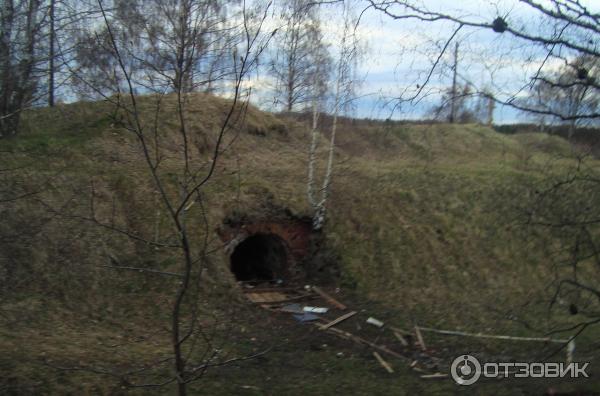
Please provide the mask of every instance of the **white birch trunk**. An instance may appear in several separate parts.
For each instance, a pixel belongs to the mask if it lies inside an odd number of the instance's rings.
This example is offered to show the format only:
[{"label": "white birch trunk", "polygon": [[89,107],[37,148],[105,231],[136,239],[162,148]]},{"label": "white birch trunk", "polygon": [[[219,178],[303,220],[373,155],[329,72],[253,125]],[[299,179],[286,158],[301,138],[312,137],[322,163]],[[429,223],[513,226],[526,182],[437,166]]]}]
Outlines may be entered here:
[{"label": "white birch trunk", "polygon": [[319,134],[317,129],[318,123],[318,105],[317,96],[315,92],[315,96],[312,101],[312,118],[311,141],[309,152],[308,174],[307,191],[308,201],[313,211],[317,211],[317,203],[315,195],[315,172],[316,152]]},{"label": "white birch trunk", "polygon": [[342,80],[344,79],[344,68],[346,60],[345,58],[348,27],[346,24],[342,41],[342,47],[339,60],[337,74],[333,117],[330,140],[328,154],[328,161],[321,191],[321,199],[316,206],[313,218],[313,229],[320,230],[324,225],[326,217],[326,205],[332,180],[335,148],[335,143],[337,127],[337,121],[340,109]]},{"label": "white birch trunk", "polygon": [[337,120],[339,112],[340,102],[340,97],[341,75],[339,75],[336,84],[335,105],[332,124],[328,155],[328,161],[321,191],[321,199],[316,206],[316,208],[313,219],[313,228],[317,230],[321,229],[324,224],[326,216],[326,205],[332,180],[333,170],[333,165],[335,157],[335,143],[337,127]]},{"label": "white birch trunk", "polygon": [[349,13],[349,6],[346,2],[344,5],[344,29],[341,42],[337,70],[336,83],[332,124],[328,152],[328,157],[322,187],[320,191],[320,198],[317,202],[316,196],[315,185],[316,150],[318,142],[318,131],[317,127],[318,113],[318,96],[313,99],[313,114],[312,137],[309,155],[308,184],[307,189],[308,199],[313,211],[312,225],[314,230],[320,230],[324,225],[326,218],[326,206],[330,192],[333,178],[333,171],[335,158],[336,136],[338,119],[342,102],[342,88],[348,83],[349,71],[352,67],[353,58],[356,52],[356,42],[352,40],[349,46],[349,40],[350,30],[354,24],[351,19]]}]

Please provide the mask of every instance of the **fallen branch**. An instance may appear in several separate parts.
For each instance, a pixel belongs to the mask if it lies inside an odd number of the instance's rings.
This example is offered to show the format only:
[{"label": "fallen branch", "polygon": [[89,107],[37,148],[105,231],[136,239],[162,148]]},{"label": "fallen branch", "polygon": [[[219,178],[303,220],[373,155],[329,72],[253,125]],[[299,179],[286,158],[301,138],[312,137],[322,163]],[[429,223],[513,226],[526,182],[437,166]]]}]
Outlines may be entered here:
[{"label": "fallen branch", "polygon": [[401,342],[403,346],[407,347],[409,345],[405,338],[399,333],[395,331],[393,333],[397,339]]},{"label": "fallen branch", "polygon": [[352,311],[348,313],[343,315],[332,321],[320,327],[320,330],[326,330],[333,326],[338,324],[347,319],[353,316],[358,312],[356,311]]},{"label": "fallen branch", "polygon": [[373,354],[380,364],[385,368],[388,373],[392,374],[395,372],[394,371],[390,364],[384,360],[378,352],[374,351]]},{"label": "fallen branch", "polygon": [[416,326],[414,327],[418,342],[420,346],[423,351],[426,351],[426,346],[420,330],[419,326]]},{"label": "fallen branch", "polygon": [[447,374],[441,373],[436,373],[432,374],[429,374],[421,375],[420,378],[427,379],[436,379],[447,378],[448,376]]},{"label": "fallen branch", "polygon": [[[405,361],[409,361],[411,360],[402,355],[384,346],[376,344],[346,331],[341,330],[332,327],[325,330],[342,338],[348,339],[360,344],[366,345],[381,352],[385,353],[389,355]],[[322,326],[317,324],[316,324],[318,326]]]},{"label": "fallen branch", "polygon": [[337,308],[343,310],[347,309],[347,306],[343,304],[316,286],[313,286],[312,289],[313,291],[323,298],[332,305]]},{"label": "fallen branch", "polygon": [[523,337],[515,336],[497,335],[493,335],[478,333],[473,333],[457,331],[445,330],[423,327],[419,327],[420,330],[425,331],[448,335],[471,337],[482,338],[501,339],[505,340],[522,341],[543,342],[562,343],[566,343],[570,340],[557,339],[553,339],[548,337]]},{"label": "fallen branch", "polygon": [[575,349],[575,343],[574,338],[568,339],[553,339],[549,337],[525,337],[501,335],[493,335],[478,333],[473,333],[457,331],[434,329],[435,328],[420,327],[419,329],[423,331],[427,331],[440,334],[457,336],[481,338],[516,341],[537,342],[556,343],[565,344],[567,345],[566,356],[566,360],[569,364],[573,359],[573,353]]}]

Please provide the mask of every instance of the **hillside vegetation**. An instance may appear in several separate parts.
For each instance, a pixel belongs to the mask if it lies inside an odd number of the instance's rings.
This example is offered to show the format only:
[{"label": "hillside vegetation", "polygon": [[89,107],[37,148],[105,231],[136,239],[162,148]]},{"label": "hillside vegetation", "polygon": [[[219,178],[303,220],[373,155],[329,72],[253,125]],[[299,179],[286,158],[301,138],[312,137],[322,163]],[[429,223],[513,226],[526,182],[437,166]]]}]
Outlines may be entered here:
[{"label": "hillside vegetation", "polygon": [[[353,300],[363,302],[383,320],[399,327],[425,326],[478,332],[538,336],[578,320],[567,313],[569,301],[549,307],[554,277],[553,250],[559,242],[555,237],[524,224],[536,189],[578,164],[571,146],[561,138],[539,134],[504,135],[479,125],[410,125],[392,122],[344,119],[339,134],[332,196],[324,233],[326,262],[337,267],[329,279]],[[137,230],[150,240],[170,227],[134,137],[114,125],[112,109],[105,103],[79,103],[27,112],[21,135],[0,141],[2,185],[22,198],[0,203],[0,277],[2,285],[0,308],[0,383],[9,393],[111,394],[153,391],[130,389],[102,371],[79,370],[85,367],[117,367],[124,370],[169,354],[167,326],[174,279],[102,267],[115,258],[123,265],[177,272],[178,264],[167,248],[155,248],[88,221],[92,201],[99,220]],[[283,343],[285,336],[273,337],[279,324],[241,299],[228,268],[228,259],[214,230],[229,216],[238,213],[261,213],[267,208],[284,208],[298,215],[307,215],[306,182],[309,130],[303,120],[268,114],[251,107],[226,134],[225,149],[213,178],[202,192],[205,205],[191,207],[186,219],[199,238],[207,230],[212,251],[202,287],[202,325],[216,333],[225,354],[257,350],[249,335],[264,343]],[[262,364],[272,368],[274,381],[267,394],[305,394],[292,383],[309,377],[308,393],[320,394],[342,382],[360,394],[412,393],[425,387],[409,370],[398,375],[404,380],[392,382],[376,367],[364,374],[364,361],[357,357],[341,360],[327,351],[302,352],[287,344],[274,349]],[[226,100],[199,94],[188,99],[188,114],[194,148],[193,163],[208,168],[217,130],[228,105]],[[209,370],[199,389],[207,393],[261,394],[251,387],[265,380],[257,362],[247,362],[234,369]],[[173,98],[166,98],[158,115],[165,177],[181,168]],[[512,346],[475,341],[468,348],[495,354],[538,354],[540,345]],[[465,341],[433,339],[440,350],[452,345],[447,353],[462,352]],[[583,357],[599,332],[591,328],[578,342]],[[321,171],[326,158],[328,130],[325,119],[319,150]],[[153,97],[141,97],[145,122],[153,122]],[[450,382],[427,389],[444,393],[456,389]],[[302,345],[302,335],[291,331],[287,337]],[[277,362],[294,360],[287,372]],[[356,383],[363,374],[368,381]]]}]

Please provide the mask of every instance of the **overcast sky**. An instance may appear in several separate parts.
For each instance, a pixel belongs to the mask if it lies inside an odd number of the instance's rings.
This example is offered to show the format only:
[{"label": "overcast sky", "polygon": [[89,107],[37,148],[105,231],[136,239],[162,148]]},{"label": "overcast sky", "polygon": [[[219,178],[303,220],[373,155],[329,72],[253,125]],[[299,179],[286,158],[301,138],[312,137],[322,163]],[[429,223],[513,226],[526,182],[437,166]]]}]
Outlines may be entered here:
[{"label": "overcast sky", "polygon": [[[356,117],[411,119],[423,117],[440,101],[440,92],[451,85],[451,50],[446,54],[419,101],[399,104],[395,99],[401,95],[410,96],[423,81],[441,47],[456,26],[443,22],[437,23],[403,20],[394,20],[378,11],[371,9],[363,13],[359,25],[359,34],[368,49],[360,66],[358,76],[362,82],[357,92]],[[541,63],[545,55],[542,51],[515,39],[506,34],[497,34],[487,29],[463,29],[456,38],[460,43],[459,82],[472,84],[476,89],[491,88],[495,93],[528,95],[528,73]],[[515,0],[462,0],[458,1],[432,0],[421,0],[431,9],[443,11],[489,23],[501,14],[511,24],[534,30],[547,28],[536,12]],[[328,6],[322,10],[325,31],[328,42],[334,47],[339,40],[341,13],[339,7]],[[511,108],[499,106],[495,112],[495,123],[511,123],[525,120],[524,116]],[[259,85],[263,90],[258,100],[263,108],[272,105],[272,95],[267,94],[268,78],[262,75]],[[594,11],[600,11],[600,0],[582,1]],[[560,68],[560,62],[554,61],[547,63],[546,71]],[[366,7],[366,2],[356,1],[358,14]]]}]

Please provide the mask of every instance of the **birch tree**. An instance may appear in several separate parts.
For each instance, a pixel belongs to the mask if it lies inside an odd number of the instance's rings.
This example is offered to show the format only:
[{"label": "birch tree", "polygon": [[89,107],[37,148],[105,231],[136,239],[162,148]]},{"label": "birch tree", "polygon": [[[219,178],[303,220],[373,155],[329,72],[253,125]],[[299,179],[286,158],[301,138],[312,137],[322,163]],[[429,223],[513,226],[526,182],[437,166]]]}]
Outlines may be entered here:
[{"label": "birch tree", "polygon": [[360,53],[360,44],[356,29],[357,20],[353,13],[352,2],[343,2],[343,23],[339,39],[339,45],[334,74],[334,86],[332,116],[332,121],[327,152],[327,161],[321,187],[317,192],[315,188],[317,182],[315,173],[317,144],[319,135],[318,126],[318,112],[319,106],[318,99],[319,95],[318,84],[315,84],[315,92],[313,97],[312,110],[313,115],[312,120],[311,143],[309,151],[308,176],[308,200],[313,210],[313,229],[318,230],[322,229],[326,220],[326,206],[330,193],[332,183],[335,158],[336,138],[338,127],[338,119],[345,106],[350,103],[354,94],[354,87],[356,83],[356,71]]},{"label": "birch tree", "polygon": [[316,217],[319,205],[315,188],[316,183],[315,178],[315,173],[318,143],[320,138],[319,125],[320,114],[326,104],[326,99],[329,83],[329,78],[331,63],[331,57],[327,49],[323,43],[323,35],[314,35],[312,39],[314,43],[312,47],[311,57],[315,66],[311,89],[312,90],[311,107],[312,116],[311,119],[311,141],[309,150],[308,169],[307,192],[307,198],[315,216],[313,218],[313,227],[320,230],[322,223]]},{"label": "birch tree", "polygon": [[281,14],[283,24],[270,66],[271,72],[276,81],[277,90],[277,101],[282,104],[283,109],[288,112],[301,109],[303,105],[310,103],[314,84],[319,82],[315,80],[326,74],[326,69],[322,63],[326,58],[319,58],[323,48],[321,21],[319,16],[320,8],[313,2],[309,0],[285,0]]}]

